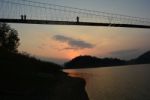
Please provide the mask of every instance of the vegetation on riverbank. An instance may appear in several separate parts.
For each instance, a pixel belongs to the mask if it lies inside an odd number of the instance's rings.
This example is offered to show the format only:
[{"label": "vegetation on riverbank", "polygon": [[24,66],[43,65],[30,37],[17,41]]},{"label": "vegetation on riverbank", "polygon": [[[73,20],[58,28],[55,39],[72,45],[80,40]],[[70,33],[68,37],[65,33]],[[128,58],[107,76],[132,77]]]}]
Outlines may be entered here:
[{"label": "vegetation on riverbank", "polygon": [[127,65],[136,64],[150,64],[150,51],[147,52],[134,59],[128,61],[119,59],[117,58],[101,58],[90,56],[79,56],[75,58],[70,61],[69,61],[64,64],[65,68],[69,68],[67,69],[74,68],[89,68],[100,67],[115,66]]}]

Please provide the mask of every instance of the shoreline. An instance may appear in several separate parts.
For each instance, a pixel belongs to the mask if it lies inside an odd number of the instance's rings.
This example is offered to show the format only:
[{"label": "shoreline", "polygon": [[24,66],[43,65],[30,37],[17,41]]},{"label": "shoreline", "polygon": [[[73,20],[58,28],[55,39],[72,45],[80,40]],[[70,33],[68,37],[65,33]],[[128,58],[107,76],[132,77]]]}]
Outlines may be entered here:
[{"label": "shoreline", "polygon": [[67,74],[63,72],[60,72],[54,75],[46,73],[36,75],[38,76],[37,79],[30,79],[32,80],[26,79],[22,79],[10,80],[4,79],[2,83],[4,84],[1,86],[0,87],[0,99],[3,100],[13,100],[11,99],[18,100],[56,100],[89,100],[88,96],[86,92],[85,87],[86,83],[84,79],[80,78],[76,78],[68,76]]},{"label": "shoreline", "polygon": [[109,66],[97,67],[88,67],[78,68],[80,67],[76,68],[63,68],[63,70],[78,69],[86,69],[99,68],[108,68],[119,67],[130,66],[143,65],[149,65],[150,63],[146,63],[144,64],[131,64],[121,65],[113,66]]}]

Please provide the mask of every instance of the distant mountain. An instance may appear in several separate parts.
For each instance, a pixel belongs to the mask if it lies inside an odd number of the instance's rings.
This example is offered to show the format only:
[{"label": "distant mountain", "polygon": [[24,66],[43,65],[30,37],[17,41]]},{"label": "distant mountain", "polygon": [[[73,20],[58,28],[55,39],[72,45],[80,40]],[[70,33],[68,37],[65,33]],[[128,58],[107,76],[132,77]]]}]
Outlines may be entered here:
[{"label": "distant mountain", "polygon": [[88,68],[97,67],[112,66],[125,65],[126,63],[126,61],[115,58],[100,58],[89,56],[79,56],[75,58],[68,62],[67,62],[64,64],[65,68]]},{"label": "distant mountain", "polygon": [[119,58],[100,58],[87,55],[85,56],[80,56],[76,57],[70,61],[66,62],[64,65],[65,67],[63,68],[89,68],[100,67],[115,66],[125,65],[136,64],[150,64],[150,51],[147,52],[134,59],[128,61],[117,59]]},{"label": "distant mountain", "polygon": [[150,64],[150,51],[149,51],[145,53],[136,58],[130,61],[134,64]]}]

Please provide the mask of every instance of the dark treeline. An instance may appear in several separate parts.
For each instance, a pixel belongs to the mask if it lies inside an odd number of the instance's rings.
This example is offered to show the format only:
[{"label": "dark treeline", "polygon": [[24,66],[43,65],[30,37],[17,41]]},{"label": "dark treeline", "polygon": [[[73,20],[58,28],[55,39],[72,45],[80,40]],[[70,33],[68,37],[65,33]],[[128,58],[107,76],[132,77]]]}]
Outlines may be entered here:
[{"label": "dark treeline", "polygon": [[[0,68],[3,66],[6,66],[2,69],[11,70],[11,72],[14,68],[15,70],[16,71],[22,69],[22,71],[26,71],[24,72],[28,71],[29,73],[29,71],[40,72],[48,73],[50,71],[55,72],[60,71],[62,67],[61,66],[51,62],[42,61],[30,56],[29,54],[25,53],[17,53],[8,51],[4,49],[0,48],[0,63],[1,67]],[[8,67],[10,68],[7,68]]]},{"label": "dark treeline", "polygon": [[150,62],[150,51],[147,52],[136,58],[128,61],[119,59],[117,58],[99,58],[91,56],[79,56],[75,58],[68,62],[67,62],[64,64],[65,68],[89,68],[100,67],[115,66],[127,65],[134,64],[149,64]]}]

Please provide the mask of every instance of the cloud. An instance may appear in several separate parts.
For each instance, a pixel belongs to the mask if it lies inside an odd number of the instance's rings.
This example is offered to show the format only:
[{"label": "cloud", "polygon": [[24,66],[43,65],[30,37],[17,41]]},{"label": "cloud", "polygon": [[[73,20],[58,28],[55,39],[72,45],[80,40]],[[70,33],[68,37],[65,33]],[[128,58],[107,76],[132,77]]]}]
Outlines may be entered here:
[{"label": "cloud", "polygon": [[87,49],[94,48],[94,45],[85,41],[77,39],[76,39],[69,37],[61,35],[57,35],[53,36],[53,38],[54,39],[60,42],[66,43],[70,46],[66,48],[63,49],[75,49],[73,50],[80,49]]}]

